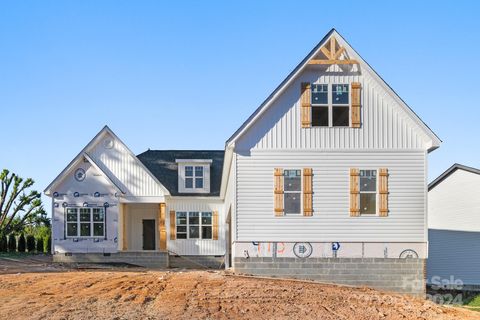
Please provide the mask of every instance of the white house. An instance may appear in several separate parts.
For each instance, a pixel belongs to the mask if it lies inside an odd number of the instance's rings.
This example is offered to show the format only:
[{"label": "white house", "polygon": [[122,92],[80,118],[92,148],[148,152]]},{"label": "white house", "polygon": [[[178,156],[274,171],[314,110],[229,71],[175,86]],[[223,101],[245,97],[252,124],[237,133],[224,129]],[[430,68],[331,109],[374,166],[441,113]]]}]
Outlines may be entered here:
[{"label": "white house", "polygon": [[480,286],[480,222],[479,218],[480,212],[480,170],[455,163],[429,185],[428,212],[429,244],[429,258],[427,264],[427,281],[433,285],[439,283],[457,285],[461,282],[466,289]]},{"label": "white house", "polygon": [[217,267],[222,263],[238,272],[267,275],[314,279],[330,282],[364,285],[418,294],[424,291],[424,268],[427,255],[427,154],[439,146],[440,140],[403,101],[335,30],[331,30],[232,136],[227,140],[224,151],[147,151],[137,156],[106,126],[46,189],[53,202],[53,247],[57,261],[125,261],[143,264],[178,262],[178,255]]}]

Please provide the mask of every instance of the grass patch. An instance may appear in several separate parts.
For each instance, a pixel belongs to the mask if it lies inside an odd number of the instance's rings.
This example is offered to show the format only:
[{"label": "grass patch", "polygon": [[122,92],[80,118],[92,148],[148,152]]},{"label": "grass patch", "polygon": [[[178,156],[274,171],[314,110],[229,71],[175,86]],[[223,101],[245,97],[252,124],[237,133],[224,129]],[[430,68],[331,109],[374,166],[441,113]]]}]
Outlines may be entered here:
[{"label": "grass patch", "polygon": [[0,259],[3,258],[26,258],[39,255],[47,255],[44,253],[37,253],[19,252],[9,252],[5,253],[0,253]]},{"label": "grass patch", "polygon": [[480,294],[478,295],[477,295],[468,300],[465,304],[465,306],[471,307],[480,308]]}]

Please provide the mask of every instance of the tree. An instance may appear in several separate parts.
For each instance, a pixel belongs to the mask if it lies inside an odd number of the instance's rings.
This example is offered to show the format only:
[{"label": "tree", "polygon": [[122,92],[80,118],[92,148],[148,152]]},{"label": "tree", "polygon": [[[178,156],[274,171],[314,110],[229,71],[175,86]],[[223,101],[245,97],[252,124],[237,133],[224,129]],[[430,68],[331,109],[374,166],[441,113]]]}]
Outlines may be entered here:
[{"label": "tree", "polygon": [[38,253],[43,253],[44,251],[44,243],[43,238],[39,237],[41,238],[37,238],[36,247],[37,254]]},{"label": "tree", "polygon": [[32,235],[27,235],[26,239],[26,243],[27,251],[30,253],[34,252],[36,247],[35,241],[35,237]]},{"label": "tree", "polygon": [[30,178],[25,180],[14,173],[10,174],[9,170],[5,169],[0,173],[0,235],[5,234],[9,234],[12,232],[21,232],[25,226],[37,223],[49,223],[40,198],[41,194],[34,190],[27,191],[34,184],[34,180]]},{"label": "tree", "polygon": [[1,235],[0,238],[0,252],[7,252],[8,250],[8,243],[6,235]]},{"label": "tree", "polygon": [[47,237],[45,252],[48,253],[52,253],[51,250],[52,243],[51,239],[51,235],[50,233]]},{"label": "tree", "polygon": [[26,240],[24,234],[22,233],[19,238],[18,241],[18,252],[25,252],[26,250]]},{"label": "tree", "polygon": [[16,238],[14,234],[12,233],[11,233],[8,238],[8,251],[11,252],[16,252],[17,246]]}]

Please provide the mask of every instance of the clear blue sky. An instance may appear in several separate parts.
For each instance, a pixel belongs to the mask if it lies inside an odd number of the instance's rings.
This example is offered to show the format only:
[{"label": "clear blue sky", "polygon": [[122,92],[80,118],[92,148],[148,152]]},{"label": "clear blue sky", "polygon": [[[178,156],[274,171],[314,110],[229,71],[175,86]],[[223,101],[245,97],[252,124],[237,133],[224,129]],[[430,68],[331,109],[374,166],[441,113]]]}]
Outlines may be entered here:
[{"label": "clear blue sky", "polygon": [[340,1],[285,2],[277,1],[190,1],[165,2],[157,1],[0,1],[0,108],[1,134],[0,166],[36,180],[36,188],[42,190],[105,124],[109,125],[136,154],[148,149],[222,149],[226,140],[332,27],[336,28],[350,43],[436,133],[443,141],[442,147],[429,156],[430,181],[455,162],[479,168],[480,70],[480,1]]}]

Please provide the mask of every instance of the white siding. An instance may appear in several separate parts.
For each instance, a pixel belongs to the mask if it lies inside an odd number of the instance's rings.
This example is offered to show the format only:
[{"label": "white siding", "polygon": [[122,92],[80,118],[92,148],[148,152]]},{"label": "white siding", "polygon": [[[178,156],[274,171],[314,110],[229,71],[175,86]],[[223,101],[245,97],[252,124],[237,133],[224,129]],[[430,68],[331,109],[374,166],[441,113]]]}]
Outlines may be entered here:
[{"label": "white siding", "polygon": [[[167,222],[168,244],[168,250],[180,255],[225,255],[225,215],[223,211],[223,202],[219,200],[207,199],[172,199],[167,202]],[[193,212],[212,211],[217,210],[219,219],[218,240],[184,239],[170,240],[170,217],[169,213],[171,210],[188,212],[193,211]]]},{"label": "white siding", "polygon": [[[331,151],[327,152],[317,151],[260,151],[256,150],[249,155],[237,155],[237,176],[236,187],[237,197],[236,220],[238,241],[360,241],[425,242],[425,167],[426,155],[425,151],[355,151],[347,152]],[[349,216],[349,171],[351,167],[370,169],[384,167],[389,169],[389,216],[385,218],[375,217],[359,217],[353,218]],[[298,168],[309,167],[313,168],[313,217],[293,216],[275,217],[273,209],[273,173],[275,167],[286,168]]]},{"label": "white siding", "polygon": [[[273,103],[270,107],[259,119],[236,143],[236,151],[244,151],[255,149],[288,149],[292,150],[303,149],[410,149],[425,149],[430,140],[423,131],[386,91],[365,71],[361,74],[357,72],[339,72],[339,66],[332,66],[326,71],[322,72],[311,67],[301,74]],[[301,128],[300,110],[301,108],[299,103],[301,82],[333,84],[349,84],[355,81],[362,83],[362,109],[362,128]]]},{"label": "white siding", "polygon": [[428,227],[431,229],[455,230],[464,231],[473,231],[480,232],[480,225],[479,221],[480,215],[480,175],[463,170],[458,169],[428,192],[428,205],[429,209],[428,216]]},{"label": "white siding", "polygon": [[113,148],[109,149],[105,147],[104,143],[105,139],[116,139],[107,133],[106,133],[100,142],[92,146],[92,150],[86,150],[89,154],[103,171],[107,172],[114,182],[129,196],[163,196],[164,192],[157,182],[152,177],[144,167],[138,163],[138,159],[125,147],[121,141],[115,140]]}]

